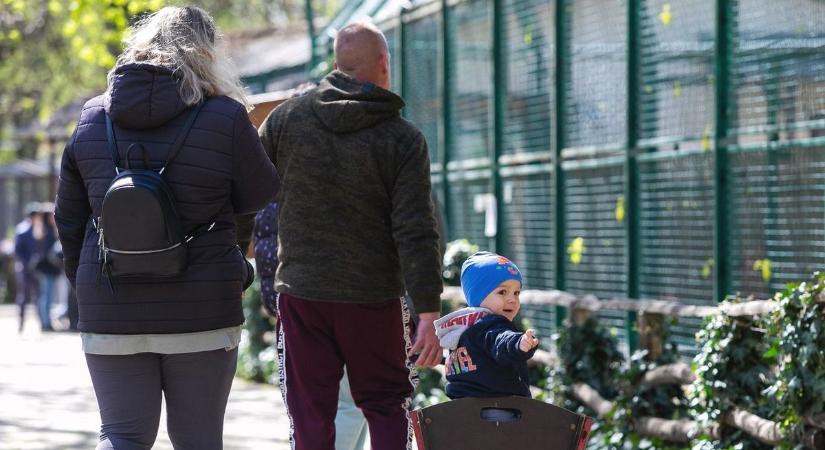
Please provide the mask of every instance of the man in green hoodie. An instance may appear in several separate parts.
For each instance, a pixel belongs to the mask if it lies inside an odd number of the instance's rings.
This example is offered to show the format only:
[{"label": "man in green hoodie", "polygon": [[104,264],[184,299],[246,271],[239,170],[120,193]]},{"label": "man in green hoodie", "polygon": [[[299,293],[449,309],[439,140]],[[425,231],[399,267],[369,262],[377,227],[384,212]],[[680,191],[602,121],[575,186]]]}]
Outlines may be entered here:
[{"label": "man in green hoodie", "polygon": [[[356,23],[341,29],[335,41],[336,69],[305,95],[287,101],[271,113],[259,130],[264,146],[274,161],[281,179],[279,230],[279,263],[275,283],[278,299],[281,388],[292,422],[291,440],[297,450],[333,450],[339,381],[346,365],[353,397],[367,419],[373,450],[411,449],[412,436],[407,415],[416,376],[410,360],[428,368],[440,362],[442,354],[432,324],[439,316],[441,291],[439,238],[432,204],[428,152],[424,137],[417,128],[399,116],[405,102],[390,90],[389,53],[384,35],[372,24]],[[406,288],[420,317],[415,342],[411,342],[409,314],[402,297]]]}]

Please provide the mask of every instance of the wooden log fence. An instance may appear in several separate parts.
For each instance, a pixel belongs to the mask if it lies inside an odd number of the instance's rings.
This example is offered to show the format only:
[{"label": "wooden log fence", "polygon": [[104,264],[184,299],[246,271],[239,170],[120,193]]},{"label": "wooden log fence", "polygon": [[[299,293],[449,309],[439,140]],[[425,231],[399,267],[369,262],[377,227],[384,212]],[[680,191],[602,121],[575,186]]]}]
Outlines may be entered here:
[{"label": "wooden log fence", "polygon": [[[769,314],[779,306],[772,300],[754,300],[736,304],[725,304],[717,306],[693,305],[666,300],[612,298],[600,299],[592,295],[578,295],[556,290],[545,291],[525,290],[520,295],[521,304],[566,307],[571,311],[570,322],[580,326],[595,312],[603,310],[638,312],[640,346],[648,350],[652,361],[665,349],[662,334],[664,317],[704,317],[721,314],[731,317],[745,317]],[[701,434],[708,434],[718,439],[720,427],[725,425],[737,428],[768,445],[776,445],[785,437],[779,424],[739,408],[734,408],[721,416],[720,422],[704,428],[697,422],[685,419],[673,420],[651,417],[636,418],[633,422],[634,431],[642,435],[659,438],[674,443],[688,443]],[[695,381],[696,377],[687,364],[680,362],[655,368],[644,375],[640,382],[649,385],[689,385]],[[571,396],[595,412],[599,418],[606,418],[615,407],[614,403],[605,399],[592,387],[584,383],[575,383],[570,388]],[[813,449],[825,449],[825,414],[805,418],[806,424],[811,427],[801,439],[803,447]],[[539,350],[532,359],[534,363],[550,366],[558,359],[550,352]],[[463,293],[459,287],[445,287],[442,300],[463,301]],[[825,293],[816,300],[825,303]]]},{"label": "wooden log fence", "polygon": [[686,385],[693,383],[696,379],[696,375],[692,371],[689,365],[684,363],[679,362],[674,364],[664,365],[653,369],[645,373],[641,381],[644,384],[652,386],[669,384]]},{"label": "wooden log fence", "polygon": [[[526,290],[521,293],[520,298],[522,304],[531,305],[560,306],[573,310],[579,309],[594,312],[602,310],[641,312],[676,317],[705,317],[718,314],[723,314],[733,317],[751,316],[771,313],[778,306],[774,300],[755,300],[738,304],[729,304],[717,306],[696,305],[684,304],[676,301],[643,299],[625,299],[621,298],[601,299],[592,295],[579,296],[562,291],[554,290],[545,291],[533,290]],[[444,289],[442,300],[461,301],[465,300],[460,287],[449,286]],[[825,295],[821,295],[818,301],[825,302]]]}]

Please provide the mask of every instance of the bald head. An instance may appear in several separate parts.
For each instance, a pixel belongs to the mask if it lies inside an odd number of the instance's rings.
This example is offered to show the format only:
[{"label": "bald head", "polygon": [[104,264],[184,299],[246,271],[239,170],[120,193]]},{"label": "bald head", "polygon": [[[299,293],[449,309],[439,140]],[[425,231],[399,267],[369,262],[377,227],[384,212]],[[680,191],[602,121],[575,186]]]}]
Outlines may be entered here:
[{"label": "bald head", "polygon": [[390,89],[389,55],[387,42],[382,32],[372,24],[364,22],[359,22],[348,25],[339,31],[334,42],[335,62],[335,68],[347,74],[360,81],[370,82],[385,89]]}]

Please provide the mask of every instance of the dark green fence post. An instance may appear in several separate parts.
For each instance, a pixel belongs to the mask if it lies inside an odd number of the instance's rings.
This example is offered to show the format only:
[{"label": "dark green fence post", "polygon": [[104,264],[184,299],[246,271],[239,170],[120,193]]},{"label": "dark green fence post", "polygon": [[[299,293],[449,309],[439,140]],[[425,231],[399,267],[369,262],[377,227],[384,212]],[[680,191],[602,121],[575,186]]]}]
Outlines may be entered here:
[{"label": "dark green fence post", "polygon": [[[768,69],[770,82],[765,84],[763,88],[767,106],[767,123],[770,130],[768,137],[768,142],[775,142],[779,140],[779,129],[780,125],[779,112],[781,105],[781,92],[782,68],[778,61],[772,60]],[[778,203],[775,189],[766,189],[766,196],[766,219],[764,223],[764,236],[780,236],[781,228],[778,223],[781,199]],[[779,154],[786,152],[769,144],[766,148],[769,180],[780,180]],[[738,17],[735,17],[735,22],[729,25],[729,30],[738,25]],[[770,293],[770,281],[767,281],[767,289]],[[770,256],[766,251],[765,258]],[[730,230],[731,224],[728,224]]]},{"label": "dark green fence post", "polygon": [[[396,54],[400,62],[400,96],[405,99],[409,93],[408,60],[405,49],[409,38],[407,32],[406,16],[409,11],[408,7],[402,7],[400,13],[398,25],[398,36],[396,40]],[[408,118],[408,108],[402,108],[402,117]]]},{"label": "dark green fence post", "polygon": [[730,99],[729,93],[730,83],[731,27],[733,23],[733,11],[731,7],[732,0],[717,0],[716,5],[715,90],[715,124],[714,147],[715,154],[714,173],[715,181],[714,185],[715,207],[714,252],[714,296],[716,301],[721,301],[730,291],[731,284],[730,279],[728,235],[728,216],[727,185],[728,169],[727,146]]},{"label": "dark green fence post", "polygon": [[[639,129],[640,44],[640,28],[641,0],[629,0],[627,12],[628,17],[627,92],[627,141],[625,169],[625,195],[624,204],[625,212],[627,283],[626,290],[628,298],[639,299],[639,249],[640,245],[639,232],[638,167],[636,156],[638,151]],[[628,348],[631,354],[637,349],[638,335],[636,326],[637,316],[635,312],[629,311],[626,317],[626,332]]]},{"label": "dark green fence post", "polygon": [[[566,290],[565,270],[566,258],[566,235],[564,181],[564,176],[562,164],[562,151],[566,145],[565,117],[566,113],[566,86],[569,75],[569,42],[567,18],[568,0],[556,0],[555,29],[556,52],[555,59],[555,96],[556,100],[555,115],[555,131],[553,165],[553,175],[554,179],[553,190],[555,224],[555,276],[556,288],[560,290]],[[556,324],[557,328],[562,326],[566,315],[566,308],[557,305],[556,310]]]},{"label": "dark green fence post", "polygon": [[450,42],[451,19],[450,14],[449,0],[441,0],[442,28],[442,75],[443,143],[441,147],[442,177],[441,183],[443,191],[444,229],[448,235],[446,241],[456,238],[450,235],[451,226],[449,220],[452,205],[450,196],[448,170],[453,145],[452,130],[452,106],[451,97],[453,89],[451,80],[452,62],[452,54]]},{"label": "dark green fence post", "polygon": [[305,0],[304,4],[305,8],[305,17],[307,24],[310,43],[310,59],[308,63],[307,74],[311,75],[312,70],[314,70],[317,64],[315,31],[314,24],[314,12],[312,6],[312,0]]},{"label": "dark green fence post", "polygon": [[503,4],[505,0],[493,0],[493,81],[494,103],[494,125],[493,148],[491,154],[491,188],[496,200],[496,234],[493,240],[493,247],[496,252],[503,251],[503,213],[502,186],[498,160],[503,150],[503,142],[507,88],[507,62],[504,54],[507,42],[506,25],[506,18]]}]

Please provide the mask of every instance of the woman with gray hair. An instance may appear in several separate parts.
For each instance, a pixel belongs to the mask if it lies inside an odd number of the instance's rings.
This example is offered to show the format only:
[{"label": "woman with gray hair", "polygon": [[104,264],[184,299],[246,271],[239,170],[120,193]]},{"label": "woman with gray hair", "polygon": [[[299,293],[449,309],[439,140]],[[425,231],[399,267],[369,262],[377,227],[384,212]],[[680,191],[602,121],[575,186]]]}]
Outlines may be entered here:
[{"label": "woman with gray hair", "polygon": [[[217,50],[218,33],[211,17],[198,7],[166,7],[138,23],[126,42],[126,48],[108,77],[108,91],[84,104],[75,132],[64,150],[56,207],[56,219],[64,252],[66,274],[77,292],[82,343],[99,405],[102,423],[99,449],[151,449],[157,434],[161,409],[161,396],[165,396],[169,437],[176,450],[221,450],[224,413],[235,369],[243,317],[241,293],[253,275],[238,244],[244,247],[250,236],[236,233],[235,215],[253,213],[273,200],[279,188],[278,176],[248,118],[243,90],[227,61]],[[184,238],[176,246],[151,251],[154,255],[182,245],[184,261],[173,274],[161,277],[152,272],[113,276],[113,255],[130,253],[111,244],[111,236],[133,226],[136,241],[142,239],[146,226],[114,221],[107,217],[114,187],[139,188],[137,181],[123,179],[123,169],[137,166],[163,179]],[[152,212],[129,204],[119,205],[119,213],[140,224]],[[116,176],[126,184],[112,184]]]}]

